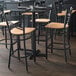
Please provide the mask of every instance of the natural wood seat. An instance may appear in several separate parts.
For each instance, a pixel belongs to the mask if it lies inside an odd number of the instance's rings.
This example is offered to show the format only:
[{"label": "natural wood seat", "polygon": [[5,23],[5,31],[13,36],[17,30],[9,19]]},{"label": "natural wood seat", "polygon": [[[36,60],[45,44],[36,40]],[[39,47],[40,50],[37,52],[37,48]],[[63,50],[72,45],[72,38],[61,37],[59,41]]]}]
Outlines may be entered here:
[{"label": "natural wood seat", "polygon": [[72,13],[76,12],[76,10],[72,10]]},{"label": "natural wood seat", "polygon": [[10,13],[12,11],[10,10],[4,10],[5,15],[6,13]]},{"label": "natural wood seat", "polygon": [[[44,27],[48,28],[57,29],[63,29],[64,27],[64,23],[62,23],[52,22],[48,24]],[[68,24],[66,24],[66,28],[68,28]]]},{"label": "natural wood seat", "polygon": [[[24,12],[26,13],[22,13],[22,15],[32,15],[32,12]],[[39,13],[34,13],[37,14]]]},{"label": "natural wood seat", "polygon": [[[10,10],[4,10],[4,14],[10,13],[12,11]],[[2,13],[3,12],[0,12],[0,16]]]},{"label": "natural wood seat", "polygon": [[62,11],[61,13],[57,13],[58,16],[65,16],[66,12],[67,11]]},{"label": "natural wood seat", "polygon": [[40,18],[39,19],[35,19],[36,22],[49,22],[50,20],[51,19]]},{"label": "natural wood seat", "polygon": [[[60,13],[57,13],[57,16],[65,16],[66,12],[65,10]],[[72,10],[72,13],[76,12],[76,10]]]},{"label": "natural wood seat", "polygon": [[[15,28],[14,27],[11,31],[12,34],[17,35],[23,35],[23,29],[19,27]],[[34,31],[35,29],[36,28],[26,27],[25,28],[25,34],[28,34]]]},{"label": "natural wood seat", "polygon": [[[9,25],[15,24],[19,22],[20,21],[9,21]],[[7,23],[5,22],[0,22],[0,26],[7,26]]]}]

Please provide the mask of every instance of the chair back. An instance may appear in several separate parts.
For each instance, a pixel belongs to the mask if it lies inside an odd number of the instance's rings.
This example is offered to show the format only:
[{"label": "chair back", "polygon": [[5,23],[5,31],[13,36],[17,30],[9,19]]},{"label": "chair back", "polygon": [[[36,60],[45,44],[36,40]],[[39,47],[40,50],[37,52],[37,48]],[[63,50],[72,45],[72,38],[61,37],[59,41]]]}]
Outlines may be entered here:
[{"label": "chair back", "polygon": [[44,9],[41,9],[46,11],[41,12],[40,11],[37,17],[40,18],[44,18],[51,19],[52,6],[52,4],[48,5],[46,8],[44,7],[43,6]]},{"label": "chair back", "polygon": [[4,11],[3,13],[4,7],[4,1],[0,1],[0,18],[2,22],[3,20],[3,15]]},{"label": "chair back", "polygon": [[0,1],[0,11],[3,11],[4,9],[4,1]]},{"label": "chair back", "polygon": [[45,6],[45,0],[35,0],[34,5],[35,6]]},{"label": "chair back", "polygon": [[55,10],[56,14],[61,12],[62,10],[62,4],[61,6],[59,2],[55,2],[54,5]]},{"label": "chair back", "polygon": [[70,7],[70,9],[66,9],[66,14],[64,18],[64,28],[66,28],[67,23],[69,27],[70,17],[71,19],[72,9],[74,8]]}]

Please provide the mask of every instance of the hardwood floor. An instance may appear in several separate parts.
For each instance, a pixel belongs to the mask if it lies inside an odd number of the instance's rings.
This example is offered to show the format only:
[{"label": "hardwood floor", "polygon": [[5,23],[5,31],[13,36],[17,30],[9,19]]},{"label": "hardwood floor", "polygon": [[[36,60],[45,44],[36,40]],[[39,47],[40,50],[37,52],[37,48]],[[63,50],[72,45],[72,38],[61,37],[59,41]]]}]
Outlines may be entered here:
[{"label": "hardwood floor", "polygon": [[[68,57],[68,63],[66,64],[64,60],[64,55],[63,51],[54,51],[54,52],[53,54],[51,54],[49,49],[49,56],[47,61],[44,57],[37,57],[37,62],[35,63],[31,60],[28,59],[29,67],[29,73],[26,72],[25,68],[25,64],[23,58],[21,62],[20,62],[15,58],[12,57],[11,65],[11,69],[13,70],[9,70],[7,66],[8,64],[8,60],[9,50],[5,48],[5,47],[4,45],[0,45],[0,76],[76,76],[76,37],[72,37],[74,38],[71,38],[71,42],[72,56],[70,57]],[[37,48],[41,50],[41,52],[44,52],[45,48],[44,42],[40,42],[40,45],[37,45]],[[31,41],[27,41],[28,44],[27,45],[28,48],[30,48],[30,44],[28,43]]]}]

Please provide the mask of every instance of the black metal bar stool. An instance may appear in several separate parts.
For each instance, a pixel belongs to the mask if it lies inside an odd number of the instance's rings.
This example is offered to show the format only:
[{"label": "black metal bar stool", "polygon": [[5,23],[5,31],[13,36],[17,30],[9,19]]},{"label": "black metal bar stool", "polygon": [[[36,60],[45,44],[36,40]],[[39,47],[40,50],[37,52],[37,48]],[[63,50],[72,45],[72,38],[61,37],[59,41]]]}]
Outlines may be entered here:
[{"label": "black metal bar stool", "polygon": [[[35,32],[35,28],[31,27],[25,27],[25,26],[24,22],[25,24],[24,20],[24,16],[23,15],[21,16],[23,24],[22,27],[16,26],[12,28],[10,28],[9,23],[10,23],[7,18],[7,15],[4,15],[6,20],[6,24],[7,23],[10,36],[10,43],[11,41],[10,46],[9,59],[8,63],[8,67],[10,70],[11,57],[15,55],[14,54],[17,50],[18,54],[18,59],[20,60],[21,59],[20,52],[21,49],[19,49],[19,45],[16,50],[13,50],[13,43],[14,45],[13,41],[14,37],[12,36],[16,36],[16,40],[15,38],[17,44],[17,46],[19,42],[21,41],[23,41],[23,46],[24,56],[26,65],[26,69],[28,72],[28,67],[27,58],[29,55],[27,51],[31,51],[32,56],[33,54],[34,62],[36,61],[35,53],[36,49],[35,51],[36,46],[33,46],[35,42],[35,40],[33,40],[33,32]],[[32,40],[33,41],[32,44],[32,50],[27,50],[26,47],[26,39],[27,41],[26,36],[27,34],[31,34]],[[20,36],[22,36],[22,39],[19,39]],[[19,41],[19,40],[20,40],[20,41]]]},{"label": "black metal bar stool", "polygon": [[[3,36],[2,34],[3,38],[1,39],[0,40],[0,44],[5,45],[7,49],[7,45],[10,45],[10,43],[8,43],[8,39],[9,40],[7,36],[7,32],[8,32],[7,26],[4,16],[4,14],[8,14],[8,16],[11,12],[11,10],[4,10],[3,4],[1,4],[0,7],[0,28],[2,31]],[[14,24],[18,23],[18,21],[14,21],[10,20],[10,26],[14,25]]]},{"label": "black metal bar stool", "polygon": [[[45,31],[45,27],[44,27],[47,23],[51,22],[51,18],[49,17],[51,17],[52,5],[48,7],[42,7],[42,8],[39,6],[35,8],[45,10],[45,11],[39,12],[39,13],[38,16],[39,14],[38,18],[35,19],[35,21],[37,25],[36,27],[38,27],[38,35],[37,39],[38,43],[38,45],[40,41],[44,41],[45,43],[45,39],[40,39],[40,37],[45,36],[43,33]],[[42,15],[43,15],[43,16],[42,17]]]},{"label": "black metal bar stool", "polygon": [[[48,24],[45,26],[46,30],[46,55],[48,56],[47,52],[48,54],[48,49],[51,49],[51,53],[53,53],[53,49],[59,50],[63,50],[64,52],[65,62],[67,62],[67,50],[69,50],[69,54],[71,55],[70,43],[70,39],[69,28],[69,23],[72,11],[72,8],[69,9],[71,10],[66,10],[66,14],[64,19],[64,23],[54,22],[52,22]],[[62,42],[59,42],[55,41],[54,36],[54,31],[55,29],[63,31],[62,32],[62,34],[61,35],[63,39]],[[48,34],[47,33],[50,28],[51,32],[51,44],[48,44]],[[60,47],[61,44],[63,47]],[[60,46],[58,47],[55,46]],[[61,39],[61,38],[60,37],[60,39]]]}]

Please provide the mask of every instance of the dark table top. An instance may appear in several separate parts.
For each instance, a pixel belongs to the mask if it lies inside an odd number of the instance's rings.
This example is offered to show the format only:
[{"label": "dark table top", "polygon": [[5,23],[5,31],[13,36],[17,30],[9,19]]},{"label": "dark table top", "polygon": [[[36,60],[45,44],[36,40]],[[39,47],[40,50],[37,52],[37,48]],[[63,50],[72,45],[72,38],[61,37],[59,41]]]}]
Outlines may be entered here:
[{"label": "dark table top", "polygon": [[28,9],[28,11],[35,12],[43,12],[48,10],[52,10],[51,9],[50,7],[44,7],[38,6],[32,7],[28,6],[30,7],[24,6],[18,6],[18,9]]},{"label": "dark table top", "polygon": [[3,2],[10,4],[13,3],[21,3],[30,2],[34,2],[34,0],[30,0],[20,1],[19,0],[9,1],[11,0],[7,1],[9,0]]}]

